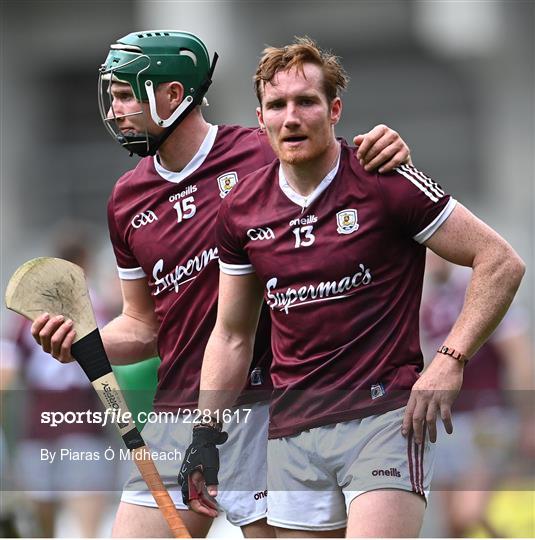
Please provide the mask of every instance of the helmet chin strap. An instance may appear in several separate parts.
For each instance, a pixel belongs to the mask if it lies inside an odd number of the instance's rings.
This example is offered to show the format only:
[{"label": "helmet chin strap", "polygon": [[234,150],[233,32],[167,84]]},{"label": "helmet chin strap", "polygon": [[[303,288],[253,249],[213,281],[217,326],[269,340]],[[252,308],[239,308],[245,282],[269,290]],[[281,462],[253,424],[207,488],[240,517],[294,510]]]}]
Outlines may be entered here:
[{"label": "helmet chin strap", "polygon": [[150,111],[153,119],[157,124],[165,128],[165,130],[160,136],[154,136],[148,133],[136,135],[121,135],[119,142],[132,154],[136,154],[142,157],[151,156],[155,155],[158,149],[163,143],[186,117],[197,105],[201,104],[204,96],[212,82],[212,77],[218,58],[217,52],[214,55],[211,66],[206,78],[203,82],[193,94],[186,96],[179,106],[169,118],[164,120],[160,118],[157,112],[154,91],[154,86],[151,81],[146,81],[145,86],[149,100]]},{"label": "helmet chin strap", "polygon": [[158,126],[166,128],[173,124],[173,123],[178,117],[182,115],[187,108],[193,101],[193,97],[189,95],[184,98],[177,109],[173,112],[169,118],[163,119],[158,115],[154,90],[154,86],[150,80],[145,82],[145,86],[148,97],[151,116],[154,121]]}]

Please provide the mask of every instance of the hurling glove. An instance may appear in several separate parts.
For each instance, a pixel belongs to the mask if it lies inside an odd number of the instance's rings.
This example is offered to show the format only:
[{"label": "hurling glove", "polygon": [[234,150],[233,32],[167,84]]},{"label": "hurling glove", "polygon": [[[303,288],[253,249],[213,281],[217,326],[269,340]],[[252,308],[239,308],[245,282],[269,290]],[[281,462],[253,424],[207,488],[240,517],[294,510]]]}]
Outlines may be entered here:
[{"label": "hurling glove", "polygon": [[218,485],[219,457],[219,452],[216,446],[225,443],[228,438],[228,433],[221,431],[222,425],[216,422],[209,424],[201,424],[194,426],[193,433],[192,442],[186,451],[178,477],[178,483],[182,486],[181,491],[184,504],[188,505],[190,500],[201,498],[202,494],[197,491],[191,481],[192,472],[199,471],[203,474],[206,485]]}]

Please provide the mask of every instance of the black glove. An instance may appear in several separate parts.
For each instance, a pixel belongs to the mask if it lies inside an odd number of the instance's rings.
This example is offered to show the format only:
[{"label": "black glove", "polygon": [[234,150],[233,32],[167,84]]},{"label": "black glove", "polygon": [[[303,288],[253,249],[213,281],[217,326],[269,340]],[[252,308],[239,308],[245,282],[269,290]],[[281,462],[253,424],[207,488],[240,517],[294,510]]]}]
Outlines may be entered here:
[{"label": "black glove", "polygon": [[193,433],[192,442],[187,449],[178,476],[178,482],[182,487],[181,491],[184,504],[188,505],[190,500],[202,497],[202,493],[197,492],[191,481],[192,472],[199,471],[203,474],[206,485],[218,485],[219,457],[219,451],[215,446],[226,442],[228,438],[228,433],[221,431],[221,425],[216,424],[212,425],[200,424],[193,427]]}]

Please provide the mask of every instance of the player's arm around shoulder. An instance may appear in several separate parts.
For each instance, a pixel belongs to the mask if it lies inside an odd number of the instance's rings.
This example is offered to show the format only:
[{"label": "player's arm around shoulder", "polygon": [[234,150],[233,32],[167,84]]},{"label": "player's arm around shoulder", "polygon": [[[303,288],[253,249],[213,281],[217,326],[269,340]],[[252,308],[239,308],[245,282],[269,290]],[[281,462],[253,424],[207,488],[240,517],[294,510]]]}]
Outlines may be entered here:
[{"label": "player's arm around shoulder", "polygon": [[525,268],[523,261],[504,238],[458,203],[451,214],[433,235],[425,242],[426,246],[442,257],[454,263],[472,268],[472,274],[462,310],[444,344],[453,355],[439,351],[429,366],[413,387],[401,431],[406,434],[413,430],[418,444],[423,441],[424,423],[428,428],[431,442],[436,440],[436,418],[439,413],[448,433],[452,433],[451,407],[462,385],[464,365],[490,335],[506,313],[520,284]]},{"label": "player's arm around shoulder", "polygon": [[366,171],[370,172],[377,169],[379,173],[391,172],[397,167],[403,164],[412,165],[410,149],[399,133],[384,124],[379,124],[366,133],[355,136],[352,142],[358,147],[356,156],[360,163]]}]

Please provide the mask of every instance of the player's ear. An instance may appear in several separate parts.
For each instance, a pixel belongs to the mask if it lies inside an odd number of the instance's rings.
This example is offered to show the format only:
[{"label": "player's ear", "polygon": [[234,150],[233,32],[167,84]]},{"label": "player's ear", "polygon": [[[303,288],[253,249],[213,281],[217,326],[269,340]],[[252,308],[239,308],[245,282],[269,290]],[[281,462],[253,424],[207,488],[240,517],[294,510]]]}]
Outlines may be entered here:
[{"label": "player's ear", "polygon": [[265,129],[265,125],[263,119],[262,107],[257,107],[256,110],[257,118],[261,129]]},{"label": "player's ear", "polygon": [[336,125],[339,121],[341,117],[342,109],[342,101],[339,97],[336,97],[332,100],[331,105],[331,113],[330,111],[331,123],[332,125]]},{"label": "player's ear", "polygon": [[181,83],[177,81],[173,81],[168,84],[166,91],[169,102],[171,108],[176,109],[182,101],[184,97],[184,87]]}]

